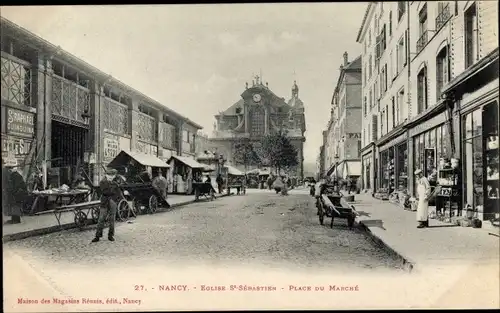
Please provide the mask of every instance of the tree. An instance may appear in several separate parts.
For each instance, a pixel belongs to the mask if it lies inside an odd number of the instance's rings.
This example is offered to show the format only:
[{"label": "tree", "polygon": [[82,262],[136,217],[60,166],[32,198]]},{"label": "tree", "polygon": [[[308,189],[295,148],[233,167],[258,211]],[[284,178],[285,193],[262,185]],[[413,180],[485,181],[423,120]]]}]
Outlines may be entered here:
[{"label": "tree", "polygon": [[240,164],[244,165],[245,171],[246,172],[248,166],[260,164],[260,159],[255,151],[253,146],[251,142],[248,138],[240,138],[233,142],[233,158],[236,164]]},{"label": "tree", "polygon": [[287,170],[294,166],[298,165],[298,156],[297,150],[292,144],[290,140],[287,136],[285,132],[281,131],[273,134],[269,134],[265,136],[262,142],[262,148],[264,156],[269,160],[270,165],[276,169],[278,174],[280,173],[282,169]]}]

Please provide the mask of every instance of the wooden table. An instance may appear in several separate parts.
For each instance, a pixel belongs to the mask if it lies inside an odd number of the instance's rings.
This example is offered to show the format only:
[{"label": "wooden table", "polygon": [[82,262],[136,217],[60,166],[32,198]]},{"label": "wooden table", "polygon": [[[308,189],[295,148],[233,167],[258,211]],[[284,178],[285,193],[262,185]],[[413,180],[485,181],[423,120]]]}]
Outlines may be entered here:
[{"label": "wooden table", "polygon": [[[90,194],[92,190],[76,189],[66,191],[53,191],[47,190],[31,193],[36,197],[31,207],[29,214],[32,215],[38,213],[36,211],[39,205],[43,205],[45,209],[48,206],[50,197],[55,197],[55,200],[53,202],[55,206],[70,205],[78,202],[85,201]],[[62,200],[67,199],[67,202]]]}]

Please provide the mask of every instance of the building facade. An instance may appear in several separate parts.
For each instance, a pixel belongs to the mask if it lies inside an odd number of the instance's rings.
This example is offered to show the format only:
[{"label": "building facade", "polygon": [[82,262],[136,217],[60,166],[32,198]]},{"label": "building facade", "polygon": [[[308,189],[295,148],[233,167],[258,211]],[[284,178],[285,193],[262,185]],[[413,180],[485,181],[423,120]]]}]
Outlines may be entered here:
[{"label": "building facade", "polygon": [[[488,1],[401,1],[388,3],[374,2],[369,4],[357,40],[363,47],[363,68],[363,142],[362,147],[363,187],[376,193],[387,194],[399,191],[414,194],[416,190],[415,169],[421,169],[427,177],[434,175],[441,177],[442,164],[451,159],[458,160],[461,178],[459,184],[466,192],[457,194],[457,207],[468,203],[482,210],[488,189],[487,177],[489,156],[480,155],[479,151],[487,146],[487,139],[469,147],[469,139],[465,139],[476,125],[477,138],[485,125],[498,125],[498,68],[492,71],[498,59],[498,9]],[[465,112],[474,108],[492,113],[489,118],[482,118],[480,113],[466,117]],[[475,151],[477,159],[470,159],[474,153],[466,153],[467,149]],[[491,209],[485,209],[485,214],[491,217]],[[477,171],[479,162],[483,170]],[[494,135],[494,128],[488,126]],[[490,190],[496,190],[490,183]],[[490,173],[495,172],[490,165]],[[476,124],[471,120],[475,117]]]},{"label": "building facade", "polygon": [[348,61],[348,55],[346,51],[343,56],[343,62],[340,67],[340,74],[332,98],[330,119],[327,125],[324,147],[325,159],[325,174],[329,176],[333,175],[338,178],[344,179],[348,178],[358,179],[361,174],[361,162],[359,153],[361,146],[361,141],[362,93],[362,69],[361,71],[362,59],[360,55],[351,62]]},{"label": "building facade", "polygon": [[69,182],[77,166],[89,165],[89,172],[95,184],[103,174],[103,169],[122,149],[154,155],[167,160],[171,155],[194,154],[194,135],[201,126],[83,61],[2,17],[1,28],[2,96],[1,100],[2,118],[2,158],[16,161],[26,174],[36,166],[46,171],[44,179],[57,177],[61,184]]},{"label": "building facade", "polygon": [[[305,124],[304,105],[298,94],[300,90],[295,82],[292,88],[292,97],[287,103],[284,98],[280,98],[269,88],[267,83],[264,85],[257,76],[250,87],[246,83],[246,89],[241,95],[241,99],[223,112],[215,116],[217,124],[211,141],[217,148],[219,154],[223,154],[229,163],[235,163],[233,159],[233,151],[234,143],[241,138],[249,138],[258,155],[260,153],[261,141],[266,135],[281,129],[286,131],[289,138],[297,150],[299,165],[290,172],[291,176],[303,177],[303,148],[305,140],[304,134],[306,130]],[[241,166],[237,165],[242,170]]]}]

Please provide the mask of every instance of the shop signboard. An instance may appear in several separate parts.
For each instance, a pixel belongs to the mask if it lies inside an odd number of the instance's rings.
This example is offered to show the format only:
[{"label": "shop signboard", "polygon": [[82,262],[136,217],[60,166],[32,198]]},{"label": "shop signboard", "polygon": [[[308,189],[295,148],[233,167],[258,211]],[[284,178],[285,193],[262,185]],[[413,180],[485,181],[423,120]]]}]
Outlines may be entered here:
[{"label": "shop signboard", "polygon": [[5,121],[4,122],[6,125],[6,133],[19,136],[24,137],[32,138],[35,133],[35,114],[31,112],[24,111],[8,107],[6,107]]},{"label": "shop signboard", "polygon": [[354,139],[361,140],[361,133],[347,133],[347,139]]},{"label": "shop signboard", "polygon": [[106,134],[104,140],[103,150],[104,152],[103,158],[105,162],[108,162],[112,160],[120,151],[120,147],[119,143],[118,136],[110,135],[111,134]]}]

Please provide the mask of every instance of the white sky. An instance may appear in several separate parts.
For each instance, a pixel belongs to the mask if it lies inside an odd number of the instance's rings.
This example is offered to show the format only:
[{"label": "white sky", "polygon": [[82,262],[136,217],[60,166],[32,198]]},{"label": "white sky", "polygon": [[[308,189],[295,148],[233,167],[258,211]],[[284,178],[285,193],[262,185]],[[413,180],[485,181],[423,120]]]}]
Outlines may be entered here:
[{"label": "white sky", "polygon": [[307,163],[315,163],[321,141],[321,133],[329,119],[330,105],[344,51],[348,52],[350,61],[361,53],[361,46],[355,42],[367,3],[314,3],[306,4],[294,3],[290,4],[220,4],[198,5],[113,6],[89,6],[1,7],[1,15],[71,53],[180,113],[203,126],[205,132],[210,134],[213,128],[214,115],[236,102],[244,90],[245,82],[251,83],[252,75],[262,71],[263,79],[277,95],[290,99],[295,70],[300,97],[305,105],[307,128],[304,156]]}]

